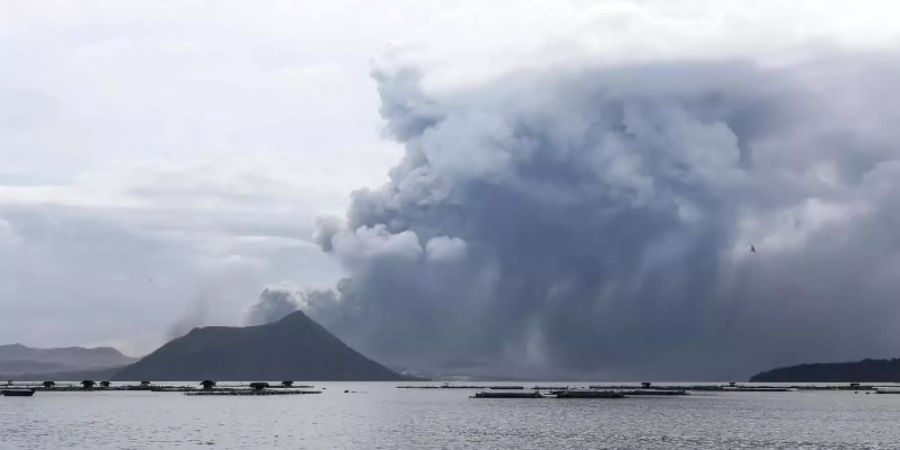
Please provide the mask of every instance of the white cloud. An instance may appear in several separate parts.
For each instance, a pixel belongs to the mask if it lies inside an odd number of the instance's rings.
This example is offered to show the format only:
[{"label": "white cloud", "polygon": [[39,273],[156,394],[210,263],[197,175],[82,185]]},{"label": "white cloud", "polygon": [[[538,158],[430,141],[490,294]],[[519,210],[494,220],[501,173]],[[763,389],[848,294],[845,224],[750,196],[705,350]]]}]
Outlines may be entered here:
[{"label": "white cloud", "polygon": [[467,247],[467,243],[463,240],[455,237],[439,236],[428,240],[425,246],[426,256],[428,261],[454,261],[462,258],[466,255]]},{"label": "white cloud", "polygon": [[353,231],[342,232],[334,236],[332,240],[334,252],[346,267],[355,268],[369,264],[373,261],[390,261],[409,262],[417,260],[421,255],[423,250],[418,240],[418,236],[412,231],[406,231],[394,234],[389,231],[382,224],[374,227],[360,227]]}]

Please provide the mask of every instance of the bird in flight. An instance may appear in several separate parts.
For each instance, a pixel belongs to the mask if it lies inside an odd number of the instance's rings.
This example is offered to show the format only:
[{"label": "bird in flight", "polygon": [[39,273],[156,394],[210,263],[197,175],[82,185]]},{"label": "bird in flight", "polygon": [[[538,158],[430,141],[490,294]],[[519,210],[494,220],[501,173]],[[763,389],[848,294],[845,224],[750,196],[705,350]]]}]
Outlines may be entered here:
[{"label": "bird in flight", "polygon": [[752,253],[756,253],[756,250],[754,245],[752,243],[750,246],[750,250]]}]

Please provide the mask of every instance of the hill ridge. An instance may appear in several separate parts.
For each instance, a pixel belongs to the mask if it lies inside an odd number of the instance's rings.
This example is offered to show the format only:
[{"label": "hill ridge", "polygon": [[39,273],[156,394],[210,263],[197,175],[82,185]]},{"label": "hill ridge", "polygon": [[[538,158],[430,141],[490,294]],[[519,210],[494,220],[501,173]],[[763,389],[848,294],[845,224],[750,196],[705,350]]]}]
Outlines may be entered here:
[{"label": "hill ridge", "polygon": [[296,311],[278,321],[266,324],[242,327],[212,326],[194,328],[184,335],[169,342],[136,363],[121,370],[112,377],[116,380],[143,380],[176,381],[208,379],[238,381],[265,380],[344,380],[351,381],[401,380],[407,378],[370,359],[351,348],[301,311]]},{"label": "hill ridge", "polygon": [[819,363],[807,363],[777,368],[761,372],[750,378],[750,382],[900,382],[900,358],[884,359],[874,359],[868,358],[859,361],[851,362]]}]

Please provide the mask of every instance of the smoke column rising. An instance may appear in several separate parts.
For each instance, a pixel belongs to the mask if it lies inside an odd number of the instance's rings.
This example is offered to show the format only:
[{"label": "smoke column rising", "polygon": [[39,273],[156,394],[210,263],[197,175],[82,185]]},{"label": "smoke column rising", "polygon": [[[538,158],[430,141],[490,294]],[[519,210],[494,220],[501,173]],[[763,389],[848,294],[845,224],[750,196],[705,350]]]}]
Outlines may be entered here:
[{"label": "smoke column rising", "polygon": [[744,377],[773,365],[897,355],[900,279],[900,111],[897,84],[900,74],[894,55],[843,56],[768,70],[743,61],[663,63],[611,68],[588,67],[529,72],[450,92],[429,92],[422,87],[423,74],[411,67],[381,67],[375,73],[389,135],[404,145],[406,152],[385,186],[355,192],[345,221],[321,220],[316,238],[323,250],[335,255],[350,274],[333,292],[309,297],[308,311],[355,347],[387,363],[427,369],[558,377],[706,379]]},{"label": "smoke column rising", "polygon": [[245,317],[245,325],[259,325],[277,321],[297,310],[298,305],[292,293],[286,290],[271,288],[266,288],[260,295],[259,300],[248,308]]}]

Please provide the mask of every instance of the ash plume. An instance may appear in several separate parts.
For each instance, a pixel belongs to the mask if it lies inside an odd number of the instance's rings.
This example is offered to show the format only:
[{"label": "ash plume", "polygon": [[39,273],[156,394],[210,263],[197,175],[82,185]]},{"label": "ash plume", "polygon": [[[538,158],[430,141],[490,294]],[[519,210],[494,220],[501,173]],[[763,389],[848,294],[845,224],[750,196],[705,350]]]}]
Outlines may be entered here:
[{"label": "ash plume", "polygon": [[297,302],[294,297],[293,293],[287,290],[266,288],[260,295],[259,300],[248,308],[245,318],[245,325],[259,325],[277,321],[297,310],[298,306]]},{"label": "ash plume", "polygon": [[356,348],[390,364],[436,369],[451,361],[508,374],[612,378],[641,377],[696,379],[745,377],[760,369],[799,362],[897,355],[900,279],[900,116],[900,70],[893,55],[842,56],[780,68],[762,68],[748,62],[674,62],[610,68],[588,67],[528,72],[451,92],[431,93],[422,88],[422,74],[409,67],[375,70],[388,133],[406,148],[387,185],[355,192],[345,222],[321,221],[316,241],[343,264],[349,275],[332,293],[308,299],[308,311]]},{"label": "ash plume", "polygon": [[173,340],[186,334],[194,328],[206,325],[209,319],[210,311],[210,300],[205,296],[199,295],[193,298],[182,315],[173,323],[167,328],[166,337],[167,340]]}]

